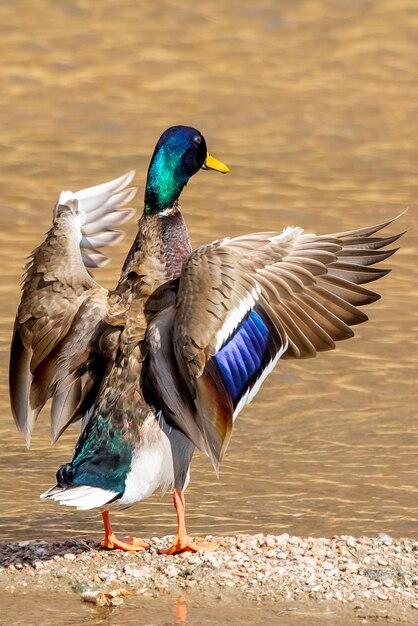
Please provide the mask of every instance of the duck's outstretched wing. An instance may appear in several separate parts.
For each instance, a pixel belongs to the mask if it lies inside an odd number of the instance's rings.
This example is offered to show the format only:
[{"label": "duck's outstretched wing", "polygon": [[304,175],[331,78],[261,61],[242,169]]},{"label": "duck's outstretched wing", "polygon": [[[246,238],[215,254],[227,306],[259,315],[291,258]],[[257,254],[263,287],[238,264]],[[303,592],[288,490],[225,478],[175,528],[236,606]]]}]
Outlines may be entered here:
[{"label": "duck's outstretched wing", "polygon": [[107,292],[94,281],[87,269],[103,265],[108,259],[98,248],[113,244],[124,235],[113,231],[114,227],[130,218],[134,209],[119,208],[133,198],[136,190],[127,188],[135,173],[131,172],[116,180],[74,193],[62,192],[54,209],[53,225],[42,244],[33,252],[25,268],[22,295],[16,318],[11,349],[9,384],[12,410],[15,422],[29,444],[36,417],[48,399],[52,397],[51,414],[52,439],[56,440],[70,422],[87,409],[86,400],[94,384],[94,370],[103,366],[94,357],[94,346],[98,339],[99,326],[107,312]]},{"label": "duck's outstretched wing", "polygon": [[[392,221],[372,227],[343,233],[320,236],[305,234],[301,229],[291,227],[279,234],[259,233],[218,241],[194,251],[184,266],[179,283],[176,304],[172,311],[172,327],[167,323],[163,328],[167,336],[172,338],[172,350],[181,378],[182,402],[187,394],[194,409],[182,413],[193,419],[205,441],[205,448],[216,468],[225,450],[231,433],[233,421],[243,406],[251,400],[279,358],[306,358],[335,347],[335,342],[353,336],[352,326],[365,321],[368,317],[356,307],[376,301],[380,295],[362,286],[387,274],[389,270],[371,267],[393,254],[397,249],[386,249],[402,235],[383,237],[375,235]],[[153,366],[153,376],[161,390],[165,404],[177,415],[179,408],[166,391],[179,386],[179,380],[169,380],[170,372],[160,367],[161,359]],[[171,316],[167,310],[159,318]],[[192,438],[192,427],[187,434]]]},{"label": "duck's outstretched wing", "polygon": [[60,205],[66,204],[68,200],[78,200],[81,212],[81,237],[79,245],[84,265],[88,268],[97,268],[106,265],[110,259],[98,249],[114,245],[124,238],[125,233],[114,229],[128,220],[134,215],[136,209],[125,207],[135,196],[137,189],[129,186],[135,175],[135,171],[133,170],[111,181],[75,192],[67,191],[60,192],[54,211],[54,219]]}]

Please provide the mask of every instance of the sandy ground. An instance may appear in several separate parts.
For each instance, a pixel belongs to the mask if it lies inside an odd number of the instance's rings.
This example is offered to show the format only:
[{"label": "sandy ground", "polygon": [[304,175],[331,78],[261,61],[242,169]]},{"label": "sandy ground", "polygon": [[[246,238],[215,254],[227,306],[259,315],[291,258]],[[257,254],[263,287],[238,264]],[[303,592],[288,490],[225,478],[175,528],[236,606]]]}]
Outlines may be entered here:
[{"label": "sandy ground", "polygon": [[217,544],[216,550],[172,556],[159,555],[157,549],[169,543],[170,538],[151,538],[149,551],[136,553],[111,552],[99,549],[98,543],[76,539],[52,543],[40,540],[15,543],[0,542],[0,592],[5,595],[20,592],[76,593],[80,601],[103,606],[121,606],[132,595],[180,594],[186,592],[206,593],[220,599],[230,597],[239,605],[240,599],[260,604],[299,602],[314,609],[324,603],[330,608],[343,607],[358,618],[371,619],[385,618],[385,623],[418,623],[418,542],[411,540],[395,540],[385,534],[378,538],[342,536],[330,539],[294,537],[284,534],[278,536],[264,535],[205,538]]}]

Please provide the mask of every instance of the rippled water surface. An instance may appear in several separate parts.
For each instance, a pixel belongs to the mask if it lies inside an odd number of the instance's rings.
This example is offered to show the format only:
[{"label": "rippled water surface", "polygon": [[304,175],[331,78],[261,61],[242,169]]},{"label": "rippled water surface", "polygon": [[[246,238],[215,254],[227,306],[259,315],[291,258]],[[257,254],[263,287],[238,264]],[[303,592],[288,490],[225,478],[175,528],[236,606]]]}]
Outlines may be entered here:
[{"label": "rippled water surface", "polygon": [[[17,1],[0,4],[0,218],[1,292],[0,341],[1,375],[0,538],[101,536],[101,516],[39,502],[39,493],[53,483],[57,465],[69,459],[78,430],[70,430],[53,449],[49,444],[47,411],[41,415],[30,452],[16,432],[9,409],[7,389],[8,353],[24,258],[48,229],[55,197],[62,188],[76,189],[112,178],[136,167],[139,210],[148,162],[156,139],[166,126],[181,123],[197,126],[205,134],[210,150],[232,168],[228,177],[202,171],[191,181],[181,201],[194,244],[254,230],[279,230],[291,223],[322,234],[381,222],[409,206],[409,211],[391,231],[408,229],[399,253],[388,263],[395,270],[377,285],[384,298],[368,310],[370,321],[357,329],[356,338],[314,360],[280,363],[254,402],[240,416],[218,481],[204,458],[195,458],[188,496],[190,530],[195,533],[280,532],[320,536],[385,532],[397,536],[413,536],[417,529],[417,413],[418,273],[416,205],[418,186],[418,7],[415,0],[241,1],[200,3],[184,0],[137,2],[129,0]],[[114,517],[115,528],[148,536],[174,533],[175,518],[169,497],[156,496]],[[113,286],[135,230],[135,222],[127,225],[128,237],[112,252],[113,263],[95,275],[105,286]]]}]

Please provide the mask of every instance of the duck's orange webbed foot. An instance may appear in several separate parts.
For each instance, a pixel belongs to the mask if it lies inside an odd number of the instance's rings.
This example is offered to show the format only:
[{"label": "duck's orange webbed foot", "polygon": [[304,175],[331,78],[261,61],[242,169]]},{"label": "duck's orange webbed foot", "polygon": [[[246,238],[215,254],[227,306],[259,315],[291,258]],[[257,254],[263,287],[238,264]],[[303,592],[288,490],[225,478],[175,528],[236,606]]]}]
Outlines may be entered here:
[{"label": "duck's orange webbed foot", "polygon": [[165,554],[169,555],[178,554],[185,552],[196,552],[200,550],[213,550],[217,547],[215,543],[206,543],[197,538],[194,540],[188,537],[181,538],[177,535],[169,548],[163,549],[158,550],[159,554]]},{"label": "duck's orange webbed foot", "polygon": [[178,532],[171,546],[165,549],[161,549],[157,552],[161,554],[173,555],[185,552],[196,552],[200,550],[213,550],[216,548],[216,544],[203,542],[200,538],[196,538],[193,540],[188,536],[185,525],[185,501],[184,494],[180,491],[174,491],[174,505],[176,510],[178,521]]},{"label": "duck's orange webbed foot", "polygon": [[100,544],[101,547],[109,550],[118,549],[126,551],[143,551],[149,549],[149,546],[139,538],[129,537],[123,537],[122,539],[118,539],[113,532],[110,523],[108,511],[103,511],[102,514],[105,530],[105,538]]},{"label": "duck's orange webbed foot", "polygon": [[104,540],[100,544],[101,547],[111,550],[114,549],[120,549],[126,551],[143,551],[149,549],[149,546],[145,543],[139,538],[131,537],[124,537],[121,539],[117,538],[114,533],[109,534],[111,535],[106,535]]}]

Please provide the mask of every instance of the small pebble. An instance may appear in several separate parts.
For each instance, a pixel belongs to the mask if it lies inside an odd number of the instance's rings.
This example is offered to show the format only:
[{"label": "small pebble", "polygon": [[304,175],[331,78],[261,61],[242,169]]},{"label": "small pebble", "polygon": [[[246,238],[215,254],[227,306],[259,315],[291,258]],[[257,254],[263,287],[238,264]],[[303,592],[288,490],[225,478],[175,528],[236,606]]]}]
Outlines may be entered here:
[{"label": "small pebble", "polygon": [[178,576],[177,568],[172,563],[165,568],[165,571],[166,575],[170,578],[174,578]]},{"label": "small pebble", "polygon": [[138,578],[142,576],[141,570],[137,569],[138,568],[133,568],[128,564],[123,567],[123,572],[126,574],[135,578]]}]

